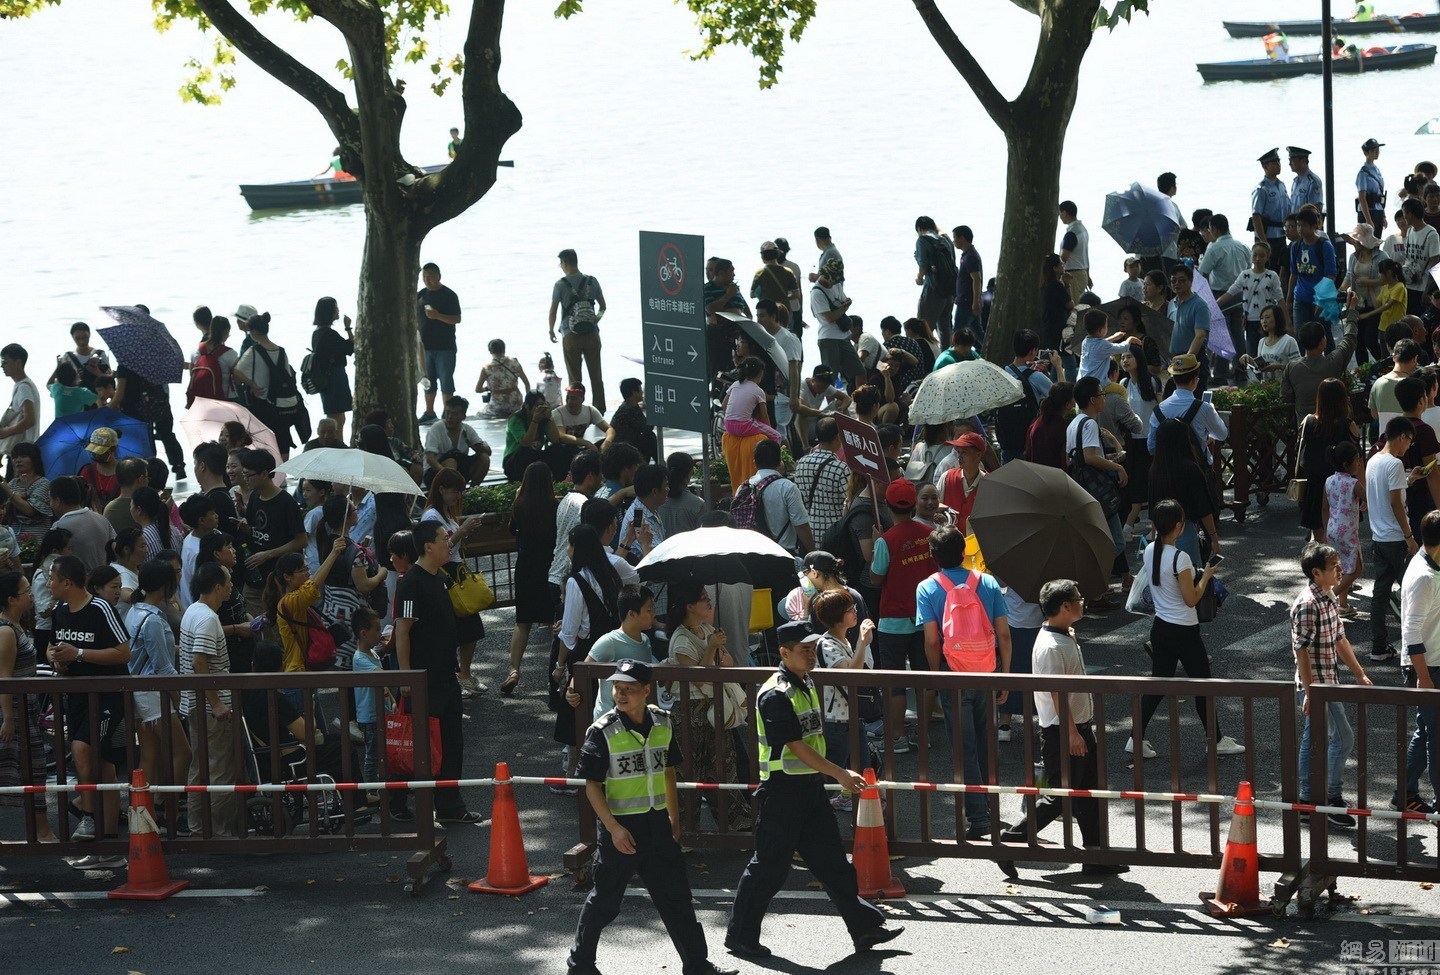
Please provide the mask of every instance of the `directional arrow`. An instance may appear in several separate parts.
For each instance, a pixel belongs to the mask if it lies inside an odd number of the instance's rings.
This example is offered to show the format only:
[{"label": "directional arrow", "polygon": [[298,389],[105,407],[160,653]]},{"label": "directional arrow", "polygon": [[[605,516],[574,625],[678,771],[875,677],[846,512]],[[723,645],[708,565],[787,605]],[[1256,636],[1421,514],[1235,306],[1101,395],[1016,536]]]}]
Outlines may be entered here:
[{"label": "directional arrow", "polygon": [[878,472],[879,466],[876,462],[866,456],[858,453],[855,458],[856,462]]},{"label": "directional arrow", "polygon": [[689,348],[688,352],[690,360],[693,362],[698,358],[698,352],[693,346]]},{"label": "directional arrow", "polygon": [[690,404],[693,410],[699,411],[700,407],[700,404],[696,398],[692,397]]}]

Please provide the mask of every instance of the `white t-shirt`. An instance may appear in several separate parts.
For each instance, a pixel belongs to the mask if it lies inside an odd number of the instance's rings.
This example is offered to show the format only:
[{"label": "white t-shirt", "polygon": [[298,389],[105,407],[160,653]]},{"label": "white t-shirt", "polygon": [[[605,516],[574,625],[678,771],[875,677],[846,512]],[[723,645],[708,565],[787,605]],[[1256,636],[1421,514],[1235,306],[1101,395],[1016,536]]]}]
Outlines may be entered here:
[{"label": "white t-shirt", "polygon": [[34,423],[14,436],[10,441],[10,445],[26,442],[32,443],[38,440],[41,430],[41,407],[39,391],[33,380],[27,376],[15,384],[6,418],[18,419],[23,409],[23,404],[27,401],[32,402]]},{"label": "white t-shirt", "polygon": [[[1067,460],[1076,449],[1077,436],[1084,437],[1080,447],[1085,448],[1095,447],[1104,453],[1103,444],[1101,439],[1099,421],[1080,412],[1072,419],[1067,428],[1066,435],[1066,450]],[[1083,434],[1080,432],[1083,423]]]},{"label": "white t-shirt", "polygon": [[552,412],[552,419],[560,429],[571,436],[583,437],[591,425],[599,426],[605,422],[602,414],[593,407],[587,404],[582,404],[577,412],[571,413],[567,406],[563,404]]},{"label": "white t-shirt", "polygon": [[812,319],[818,324],[817,341],[837,339],[849,340],[849,331],[830,321],[824,319],[822,314],[837,310],[846,298],[842,284],[835,284],[827,289],[816,283],[810,293]]},{"label": "white t-shirt", "polygon": [[1157,618],[1176,625],[1198,626],[1197,610],[1185,603],[1178,579],[1178,573],[1190,573],[1193,579],[1194,565],[1186,552],[1170,545],[1165,545],[1161,555],[1160,582],[1157,587],[1153,581],[1153,562],[1156,545],[1152,542],[1145,550],[1141,572],[1144,578],[1151,583],[1151,592]]},{"label": "white t-shirt", "polygon": [[1404,243],[1404,274],[1407,290],[1422,291],[1426,287],[1427,271],[1426,265],[1429,259],[1440,255],[1440,233],[1431,226],[1426,224],[1417,229],[1412,228],[1406,236]]},{"label": "white t-shirt", "polygon": [[883,348],[878,338],[870,333],[862,332],[857,341],[857,354],[864,366],[868,369],[876,368],[881,357]]},{"label": "white t-shirt", "polygon": [[1374,542],[1402,542],[1407,532],[1396,519],[1391,506],[1389,492],[1401,489],[1402,511],[1406,500],[1404,489],[1409,485],[1402,458],[1394,456],[1387,451],[1382,451],[1367,461],[1365,473],[1366,492],[1372,537]]},{"label": "white t-shirt", "polygon": [[452,440],[443,422],[438,422],[430,425],[425,436],[424,448],[426,452],[432,452],[438,455],[442,455],[452,450],[459,450],[468,454],[474,445],[486,443],[468,424],[462,423],[457,437]]},{"label": "white t-shirt", "polygon": [[[773,336],[785,354],[787,361],[803,364],[803,349],[800,339],[787,329],[781,328]],[[781,383],[777,383],[777,388],[783,383],[785,391],[778,394],[776,398],[776,426],[786,425],[793,415],[788,392],[788,370],[780,377]]]},{"label": "white t-shirt", "polygon": [[[1032,652],[1032,673],[1086,676],[1086,671],[1082,651],[1073,636],[1056,633],[1047,628],[1042,628],[1037,635]],[[1086,692],[1071,692],[1068,698],[1069,716],[1078,727],[1088,724],[1094,715],[1091,695]],[[1047,690],[1033,693],[1037,719],[1042,727],[1054,727],[1059,725],[1059,715],[1051,692]]]},{"label": "white t-shirt", "polygon": [[1257,358],[1267,363],[1274,363],[1285,364],[1293,360],[1301,358],[1301,352],[1294,336],[1287,333],[1280,337],[1279,341],[1272,345],[1268,344],[1268,338],[1262,338],[1258,344]]},{"label": "white t-shirt", "polygon": [[178,594],[182,613],[194,602],[191,591],[191,586],[200,549],[200,536],[193,532],[186,536],[182,544],[181,555],[182,563]]}]

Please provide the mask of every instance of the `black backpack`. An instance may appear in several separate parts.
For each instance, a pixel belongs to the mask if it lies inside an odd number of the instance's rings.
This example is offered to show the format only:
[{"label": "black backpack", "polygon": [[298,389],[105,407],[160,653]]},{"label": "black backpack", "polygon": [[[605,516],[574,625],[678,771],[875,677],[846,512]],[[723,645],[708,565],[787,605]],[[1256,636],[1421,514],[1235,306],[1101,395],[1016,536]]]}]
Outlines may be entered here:
[{"label": "black backpack", "polygon": [[945,239],[926,235],[925,240],[925,248],[928,252],[928,268],[935,287],[940,293],[951,296],[955,294],[958,277],[958,271],[953,247]]},{"label": "black backpack", "polygon": [[280,348],[278,361],[272,359],[268,351],[257,343],[253,347],[257,355],[265,361],[269,374],[266,400],[281,410],[291,409],[299,404],[299,393],[294,372],[290,367],[284,350]]},{"label": "black backpack", "polygon": [[1028,429],[1038,413],[1039,404],[1030,381],[1036,370],[1027,367],[1019,371],[1018,377],[1023,393],[1022,399],[996,410],[996,436],[1003,451],[1018,454],[1024,451]]},{"label": "black backpack", "polygon": [[851,530],[856,518],[864,513],[873,516],[868,502],[853,507],[837,522],[828,529],[822,540],[822,549],[831,554],[841,561],[843,570],[851,580],[863,580],[868,569],[868,564],[853,538]]}]

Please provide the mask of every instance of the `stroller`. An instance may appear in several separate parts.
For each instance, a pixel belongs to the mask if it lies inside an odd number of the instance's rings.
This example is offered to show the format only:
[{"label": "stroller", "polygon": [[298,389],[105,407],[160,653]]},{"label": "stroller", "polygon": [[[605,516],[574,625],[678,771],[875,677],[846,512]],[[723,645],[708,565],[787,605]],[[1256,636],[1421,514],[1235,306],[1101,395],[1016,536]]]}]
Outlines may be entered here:
[{"label": "stroller", "polygon": [[[345,807],[339,792],[333,789],[314,792],[261,793],[247,797],[245,808],[246,825],[258,835],[285,836],[308,821],[313,797],[319,831],[323,833],[340,833],[345,827]],[[249,782],[280,784],[307,782],[332,784],[336,781],[329,773],[319,772],[311,780],[306,773],[308,751],[305,744],[287,735],[279,742],[280,756],[278,776],[272,776],[272,748],[254,734],[246,722],[245,733],[248,744],[245,765]],[[356,813],[356,825],[369,821],[369,813]]]}]

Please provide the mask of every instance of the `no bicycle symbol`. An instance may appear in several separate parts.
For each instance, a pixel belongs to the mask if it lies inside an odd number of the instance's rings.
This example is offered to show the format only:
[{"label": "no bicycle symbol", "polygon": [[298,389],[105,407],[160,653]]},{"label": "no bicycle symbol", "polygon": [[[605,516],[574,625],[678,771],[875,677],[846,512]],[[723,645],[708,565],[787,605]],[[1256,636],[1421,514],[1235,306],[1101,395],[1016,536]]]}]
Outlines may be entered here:
[{"label": "no bicycle symbol", "polygon": [[667,295],[673,297],[679,294],[683,286],[685,271],[683,255],[679,248],[673,243],[666,242],[660,249],[657,264],[657,273],[661,288]]}]

